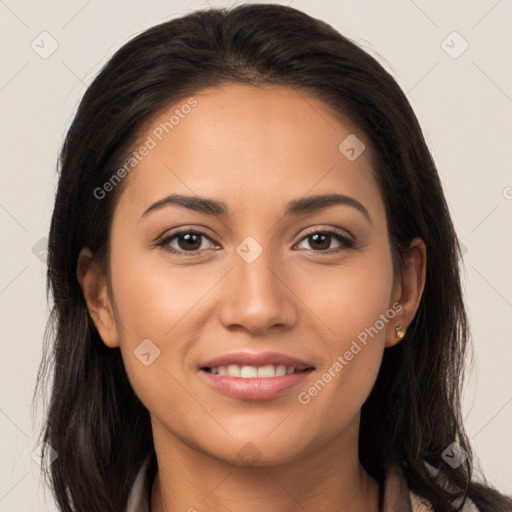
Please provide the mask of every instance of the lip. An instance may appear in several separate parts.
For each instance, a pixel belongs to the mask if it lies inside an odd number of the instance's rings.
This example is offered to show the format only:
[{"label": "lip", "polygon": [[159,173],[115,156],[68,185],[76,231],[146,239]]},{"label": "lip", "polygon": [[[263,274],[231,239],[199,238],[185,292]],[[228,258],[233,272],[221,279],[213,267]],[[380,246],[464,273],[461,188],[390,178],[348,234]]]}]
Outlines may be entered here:
[{"label": "lip", "polygon": [[[278,397],[285,394],[308,378],[314,370],[314,366],[307,361],[288,355],[272,352],[256,354],[248,352],[238,352],[217,357],[201,364],[199,373],[200,377],[222,394],[235,398],[245,400],[264,400]],[[229,365],[230,364],[244,365],[257,367],[269,365],[278,365],[293,366],[297,369],[295,373],[277,377],[263,378],[243,378],[209,373],[205,368],[210,368]]]},{"label": "lip", "polygon": [[244,400],[264,400],[274,398],[283,395],[304,381],[314,370],[312,368],[306,370],[283,376],[267,378],[251,378],[231,377],[224,375],[218,375],[210,373],[202,369],[199,372],[200,377],[220,392],[231,397]]},{"label": "lip", "polygon": [[259,367],[269,365],[276,365],[295,366],[299,371],[315,367],[309,362],[289,355],[273,352],[256,353],[246,352],[237,352],[230,354],[226,354],[215,358],[200,364],[199,369],[226,366],[233,364]]}]

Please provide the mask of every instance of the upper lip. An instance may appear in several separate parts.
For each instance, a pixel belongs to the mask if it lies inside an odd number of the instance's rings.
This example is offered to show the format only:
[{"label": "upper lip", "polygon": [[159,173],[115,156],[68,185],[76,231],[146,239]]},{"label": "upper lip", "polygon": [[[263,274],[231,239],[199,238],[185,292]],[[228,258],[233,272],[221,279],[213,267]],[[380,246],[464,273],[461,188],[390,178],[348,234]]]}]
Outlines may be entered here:
[{"label": "upper lip", "polygon": [[226,354],[212,359],[200,364],[200,368],[215,368],[232,364],[243,366],[250,366],[259,367],[269,365],[284,365],[288,367],[295,367],[298,371],[310,368],[315,368],[309,362],[289,355],[272,352],[257,353],[243,352],[235,352],[237,353]]}]

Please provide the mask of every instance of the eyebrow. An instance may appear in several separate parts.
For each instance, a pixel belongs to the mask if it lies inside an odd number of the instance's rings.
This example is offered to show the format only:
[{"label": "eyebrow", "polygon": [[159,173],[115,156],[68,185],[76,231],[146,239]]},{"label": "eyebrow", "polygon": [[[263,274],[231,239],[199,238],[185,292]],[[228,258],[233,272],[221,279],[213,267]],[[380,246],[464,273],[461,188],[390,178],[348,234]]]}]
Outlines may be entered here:
[{"label": "eyebrow", "polygon": [[[317,195],[305,197],[291,201],[286,205],[285,212],[286,217],[315,212],[320,211],[335,205],[346,205],[355,208],[364,215],[371,225],[373,225],[372,220],[367,210],[362,203],[350,196],[339,194],[328,194],[324,195]],[[224,202],[208,198],[197,196],[189,196],[178,194],[171,194],[148,207],[144,212],[141,218],[146,216],[151,212],[158,210],[169,205],[177,205],[191,210],[210,215],[222,217],[229,217],[229,211],[227,206]]]}]

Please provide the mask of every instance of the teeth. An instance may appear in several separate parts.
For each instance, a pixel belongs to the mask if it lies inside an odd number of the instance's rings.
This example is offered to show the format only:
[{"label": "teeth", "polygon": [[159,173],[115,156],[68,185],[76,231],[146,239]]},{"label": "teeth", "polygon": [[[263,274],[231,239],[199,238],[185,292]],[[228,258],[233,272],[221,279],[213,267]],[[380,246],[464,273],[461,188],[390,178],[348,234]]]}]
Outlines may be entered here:
[{"label": "teeth", "polygon": [[[259,367],[257,371],[257,376],[261,378],[265,378],[274,377],[276,376],[276,370],[273,365],[266,365],[268,366]],[[243,373],[242,376],[244,376]]]},{"label": "teeth", "polygon": [[241,377],[241,368],[237,365],[230,365],[228,366],[227,367],[227,376],[234,377]]},{"label": "teeth", "polygon": [[258,370],[256,367],[248,366],[243,366],[240,371],[239,376],[243,378],[257,378],[258,376]]},{"label": "teeth", "polygon": [[[287,374],[287,367],[284,365],[280,365],[276,367],[275,371],[275,375],[278,376],[283,376]],[[292,369],[292,370],[291,374],[292,373],[296,370],[292,367],[288,367]]]},{"label": "teeth", "polygon": [[292,366],[278,365],[268,365],[260,367],[248,366],[242,366],[234,364],[230,364],[232,365],[215,367],[211,368],[211,373],[213,374],[224,375],[232,377],[251,378],[270,378],[282,376],[295,373],[296,368]]}]

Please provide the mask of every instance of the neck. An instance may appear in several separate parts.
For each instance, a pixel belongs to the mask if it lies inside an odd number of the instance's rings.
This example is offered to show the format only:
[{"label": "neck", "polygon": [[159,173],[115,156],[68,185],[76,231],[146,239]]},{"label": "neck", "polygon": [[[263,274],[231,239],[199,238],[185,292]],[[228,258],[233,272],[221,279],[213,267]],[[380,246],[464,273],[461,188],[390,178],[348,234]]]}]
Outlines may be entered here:
[{"label": "neck", "polygon": [[379,489],[378,484],[363,468],[358,460],[357,441],[359,422],[358,416],[355,421],[331,441],[322,446],[303,451],[299,457],[279,464],[249,467],[238,465],[193,448],[173,436],[161,425],[153,420],[153,434],[158,463],[158,471],[154,480],[151,497],[151,512],[202,511],[215,512],[258,512],[263,509],[269,512],[294,512],[301,510],[352,512],[364,510],[368,512],[378,512]]}]

